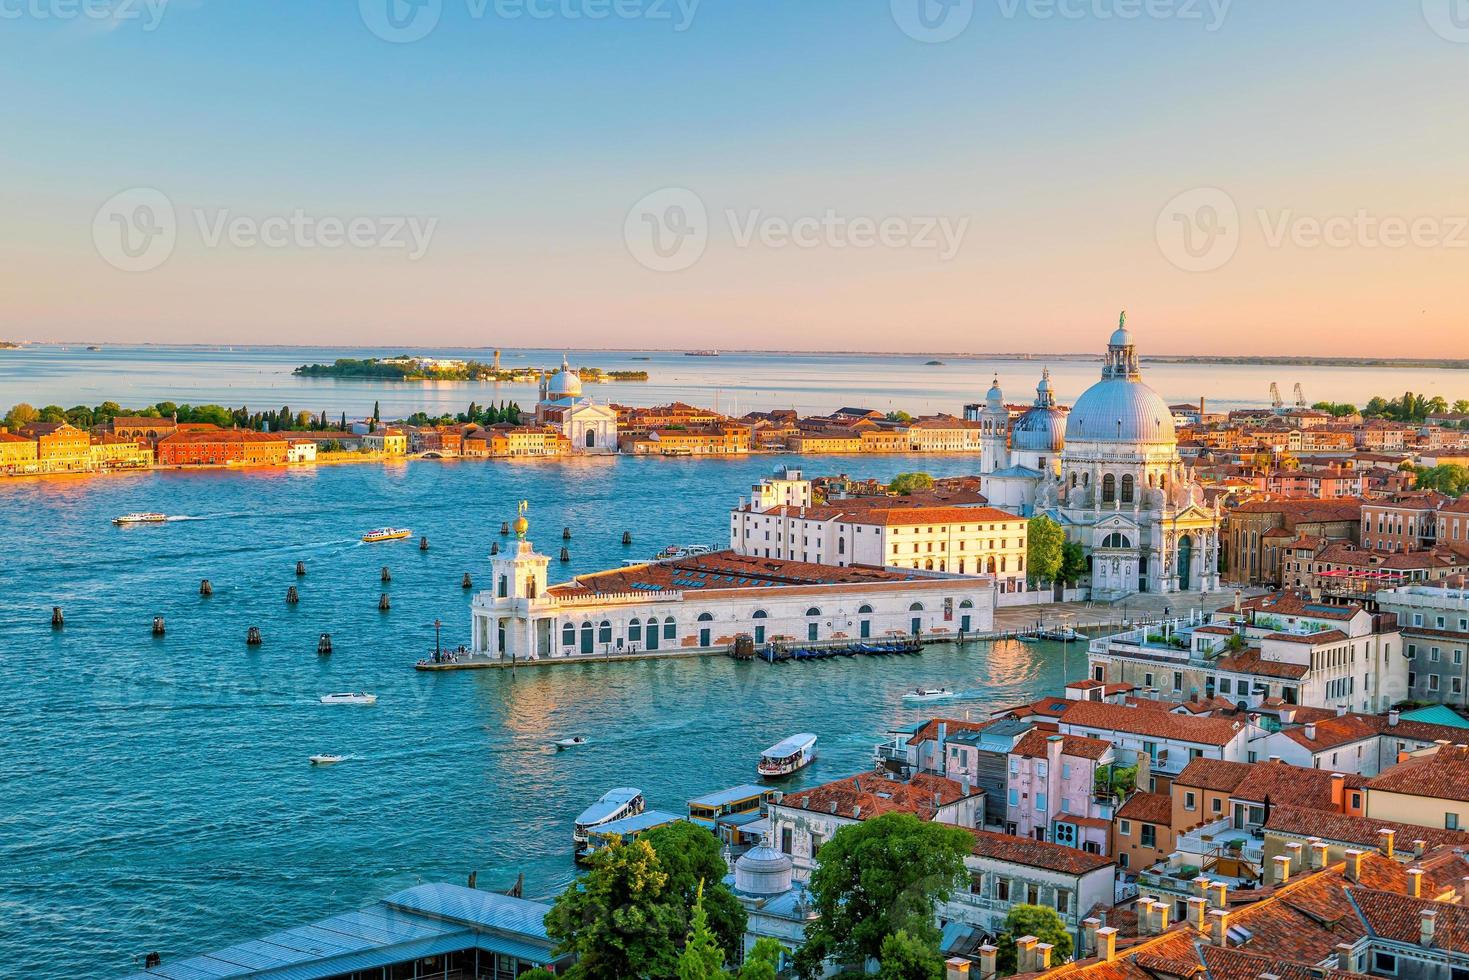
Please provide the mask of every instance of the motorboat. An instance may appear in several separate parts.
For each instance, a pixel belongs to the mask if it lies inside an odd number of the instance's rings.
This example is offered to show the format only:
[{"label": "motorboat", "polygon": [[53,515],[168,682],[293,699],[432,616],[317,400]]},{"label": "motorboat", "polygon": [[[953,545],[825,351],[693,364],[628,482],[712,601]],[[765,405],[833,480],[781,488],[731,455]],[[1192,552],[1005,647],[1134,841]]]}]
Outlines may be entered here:
[{"label": "motorboat", "polygon": [[578,735],[560,739],[554,743],[558,751],[590,744],[590,740],[583,736]]},{"label": "motorboat", "polygon": [[343,761],[346,757],[341,755],[325,754],[318,754],[309,757],[309,762],[313,765],[326,765],[335,764]]},{"label": "motorboat", "polygon": [[386,527],[371,530],[363,534],[361,540],[365,543],[374,543],[409,538],[413,532],[409,529]]},{"label": "motorboat", "polygon": [[363,692],[355,693],[335,693],[321,696],[319,701],[323,704],[333,705],[337,704],[370,705],[377,703],[377,695]]},{"label": "motorboat", "polygon": [[591,833],[597,828],[611,822],[640,814],[644,811],[646,804],[641,790],[633,787],[618,787],[608,791],[597,801],[587,808],[576,818],[572,838],[578,855],[584,854],[589,846]]},{"label": "motorboat", "polygon": [[918,688],[903,695],[904,700],[917,701],[930,701],[947,699],[955,696],[954,692],[947,688]]},{"label": "motorboat", "polygon": [[112,520],[113,525],[123,525],[166,522],[168,518],[167,514],[150,512],[134,512],[117,517]]},{"label": "motorboat", "polygon": [[788,737],[762,752],[757,767],[757,772],[763,777],[779,777],[789,775],[805,767],[816,759],[815,747],[817,735],[809,733],[802,733]]}]

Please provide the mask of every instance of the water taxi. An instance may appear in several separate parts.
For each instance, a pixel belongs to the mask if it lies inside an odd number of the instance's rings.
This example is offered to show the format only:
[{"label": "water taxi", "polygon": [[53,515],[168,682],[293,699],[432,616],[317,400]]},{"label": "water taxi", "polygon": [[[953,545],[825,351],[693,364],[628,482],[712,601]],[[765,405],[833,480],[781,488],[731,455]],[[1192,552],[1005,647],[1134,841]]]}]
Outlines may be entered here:
[{"label": "water taxi", "polygon": [[374,543],[409,538],[413,532],[409,529],[395,528],[388,527],[371,530],[363,534],[361,540],[365,543]]},{"label": "water taxi", "polygon": [[321,696],[319,700],[323,704],[338,704],[371,705],[376,703],[377,695],[363,692],[355,693],[335,693]]},{"label": "water taxi", "polygon": [[932,701],[953,698],[956,694],[948,688],[918,688],[903,695],[904,700],[915,701]]},{"label": "water taxi", "polygon": [[313,765],[326,765],[335,764],[345,760],[345,756],[326,754],[319,754],[309,757],[309,762]]},{"label": "water taxi", "polygon": [[809,733],[801,733],[787,738],[762,752],[756,770],[762,777],[779,777],[789,775],[805,767],[816,759],[815,746],[817,735]]},{"label": "water taxi", "polygon": [[578,851],[578,860],[585,860],[615,840],[630,838],[658,827],[678,822],[684,818],[676,814],[657,810],[647,810],[638,814],[601,824],[589,833],[586,847]]},{"label": "water taxi", "polygon": [[580,735],[559,739],[554,743],[558,751],[570,748],[578,747],[590,744],[590,739]]},{"label": "water taxi", "polygon": [[689,800],[689,821],[705,828],[725,843],[735,845],[758,842],[766,816],[766,808],[769,803],[781,799],[780,791],[763,785],[746,784],[708,794]]},{"label": "water taxi", "polygon": [[122,525],[165,522],[169,519],[166,514],[150,512],[134,512],[117,517],[112,520],[113,525]]},{"label": "water taxi", "polygon": [[603,825],[642,813],[646,805],[641,789],[630,787],[619,787],[608,791],[596,802],[584,810],[575,821],[572,839],[578,858],[589,852],[591,832]]}]

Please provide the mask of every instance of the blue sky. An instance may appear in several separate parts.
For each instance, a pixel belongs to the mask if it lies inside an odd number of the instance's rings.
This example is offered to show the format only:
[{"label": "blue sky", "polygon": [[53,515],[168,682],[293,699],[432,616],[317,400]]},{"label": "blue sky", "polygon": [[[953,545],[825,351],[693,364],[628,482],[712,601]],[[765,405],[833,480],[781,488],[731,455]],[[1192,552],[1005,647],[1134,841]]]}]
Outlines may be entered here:
[{"label": "blue sky", "polygon": [[[1462,172],[1466,138],[1457,105],[1469,70],[1469,45],[1440,35],[1419,2],[1374,3],[1153,0],[1160,15],[1119,19],[1132,0],[1071,0],[1063,17],[1049,0],[974,0],[969,26],[947,43],[923,43],[903,32],[888,0],[702,0],[684,31],[675,0],[620,0],[634,16],[586,19],[602,0],[528,0],[550,16],[500,17],[523,1],[444,0],[434,30],[413,43],[389,43],[370,31],[357,0],[281,3],[234,0],[173,0],[151,31],[145,3],[118,5],[113,23],[75,16],[72,0],[0,0],[0,176],[0,295],[11,312],[1,333],[37,339],[185,340],[197,337],[382,341],[407,335],[442,343],[514,343],[517,335],[578,346],[719,346],[944,350],[1084,350],[1125,305],[1151,350],[1338,353],[1356,332],[1410,317],[1423,353],[1457,354],[1468,304],[1456,287],[1469,253],[1456,247],[1454,219],[1469,212]],[[380,246],[322,249],[298,238],[281,247],[211,241],[204,229],[221,214],[258,225],[299,210],[318,220],[406,216],[434,226],[420,258]],[[667,187],[691,190],[707,210],[708,246],[687,269],[652,271],[627,239],[625,220],[644,196]],[[139,272],[115,268],[93,222],[110,197],[137,187],[163,192],[179,228],[164,262]],[[1157,220],[1177,194],[1220,188],[1238,211],[1238,245],[1218,267],[1192,271],[1173,261]],[[910,240],[859,249],[832,232],[808,248],[773,239],[739,244],[733,226],[770,217],[781,226],[831,213],[843,222],[897,220]],[[1271,239],[1270,229],[1366,213],[1370,219],[1435,220],[1425,243],[1386,247],[1359,229],[1339,248]],[[928,219],[968,222],[961,248],[946,258],[916,245]]]}]

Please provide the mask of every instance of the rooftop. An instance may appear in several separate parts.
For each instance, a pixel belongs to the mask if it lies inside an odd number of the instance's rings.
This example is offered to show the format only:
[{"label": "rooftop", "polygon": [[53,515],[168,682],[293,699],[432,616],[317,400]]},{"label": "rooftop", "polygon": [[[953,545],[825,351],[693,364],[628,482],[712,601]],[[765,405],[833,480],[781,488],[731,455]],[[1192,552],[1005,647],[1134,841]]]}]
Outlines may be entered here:
[{"label": "rooftop", "polygon": [[706,592],[737,589],[846,584],[882,584],[933,580],[933,574],[916,574],[860,565],[838,566],[743,555],[727,550],[677,560],[615,569],[579,576],[569,583],[553,586],[548,593],[559,598],[633,592],[690,591]]}]

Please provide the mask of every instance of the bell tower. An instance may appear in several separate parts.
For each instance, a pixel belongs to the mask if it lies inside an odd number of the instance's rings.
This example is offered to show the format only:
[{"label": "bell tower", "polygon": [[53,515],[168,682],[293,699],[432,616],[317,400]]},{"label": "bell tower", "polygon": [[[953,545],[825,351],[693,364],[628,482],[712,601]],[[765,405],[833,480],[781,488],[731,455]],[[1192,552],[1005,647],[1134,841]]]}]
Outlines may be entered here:
[{"label": "bell tower", "polygon": [[981,474],[991,473],[1008,466],[1008,439],[1010,416],[996,375],[986,397],[986,402],[980,414],[981,436]]},{"label": "bell tower", "polygon": [[513,525],[517,540],[511,548],[491,560],[494,580],[494,594],[497,599],[532,600],[540,597],[546,589],[549,557],[536,553],[527,537],[529,522],[526,516],[529,504],[522,500],[518,506],[518,516]]}]

